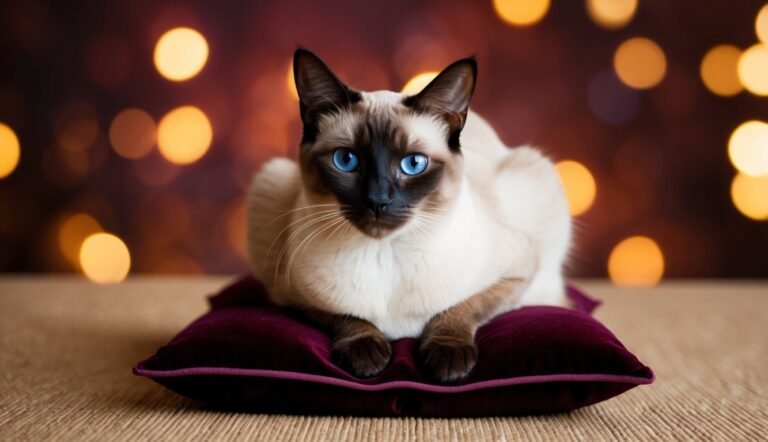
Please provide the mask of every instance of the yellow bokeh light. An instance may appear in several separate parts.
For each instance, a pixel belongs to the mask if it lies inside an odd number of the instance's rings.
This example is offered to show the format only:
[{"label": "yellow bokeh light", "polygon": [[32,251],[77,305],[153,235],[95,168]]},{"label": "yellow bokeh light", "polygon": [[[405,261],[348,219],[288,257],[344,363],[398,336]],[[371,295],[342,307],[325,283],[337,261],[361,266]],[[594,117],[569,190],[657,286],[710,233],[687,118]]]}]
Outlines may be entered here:
[{"label": "yellow bokeh light", "polygon": [[734,166],[741,172],[753,176],[768,175],[768,124],[764,122],[755,120],[750,120],[738,126],[733,132],[729,140],[728,149],[729,158]]},{"label": "yellow bokeh light", "polygon": [[182,27],[171,29],[162,35],[155,46],[154,55],[154,64],[162,76],[173,81],[182,81],[190,79],[199,73],[205,65],[209,54],[208,44],[204,37],[196,30],[189,28]]},{"label": "yellow bokeh light", "polygon": [[424,72],[416,75],[408,81],[402,89],[401,92],[407,95],[415,95],[422,91],[439,73],[435,71],[431,71],[429,72]]},{"label": "yellow bokeh light", "polygon": [[0,122],[0,180],[10,175],[16,168],[19,162],[21,153],[19,140],[13,130],[8,126]]},{"label": "yellow bokeh light", "polygon": [[176,164],[190,164],[200,159],[209,149],[213,136],[212,128],[208,118],[199,108],[192,106],[182,106],[171,111],[162,118],[158,125],[158,134],[157,143],[160,153],[169,161]]},{"label": "yellow bokeh light", "polygon": [[768,219],[768,175],[755,177],[739,173],[735,177],[731,186],[731,194],[732,200],[735,206],[742,214],[751,219],[763,221]]},{"label": "yellow bokeh light", "polygon": [[113,148],[120,156],[131,159],[141,158],[150,152],[156,141],[157,136],[155,123],[152,117],[147,113],[140,109],[130,108],[122,111],[116,115],[109,129],[109,139]]},{"label": "yellow bokeh light", "polygon": [[568,160],[557,163],[556,168],[561,180],[572,216],[577,216],[586,212],[592,205],[596,196],[596,183],[590,171],[583,165],[575,161]]},{"label": "yellow bokeh light", "polygon": [[625,41],[618,47],[614,55],[614,69],[622,82],[635,89],[647,89],[658,85],[664,77],[666,72],[666,58],[663,51],[656,43],[649,39],[641,37],[636,37]]},{"label": "yellow bokeh light", "polygon": [[544,17],[548,10],[550,5],[550,0],[493,0],[493,5],[496,12],[503,21],[514,26],[529,26],[539,21]]},{"label": "yellow bokeh light", "polygon": [[600,26],[609,29],[617,29],[623,27],[631,21],[636,11],[638,4],[638,0],[587,0],[586,4],[588,13],[594,22]]},{"label": "yellow bokeh light", "polygon": [[89,236],[102,231],[101,225],[90,215],[83,213],[78,213],[69,216],[59,225],[57,237],[59,248],[63,256],[74,266],[78,266],[79,262],[79,251],[83,241]]},{"label": "yellow bokeh light", "polygon": [[95,282],[104,284],[121,282],[125,279],[130,270],[131,259],[129,250],[123,241],[116,236],[106,233],[95,233],[84,240],[80,249],[80,264],[83,272],[88,279]]},{"label": "yellow bokeh light", "polygon": [[758,37],[761,42],[768,44],[768,3],[764,5],[758,13],[755,23],[755,29]]},{"label": "yellow bokeh light", "polygon": [[702,80],[705,85],[712,93],[722,96],[733,96],[744,90],[738,75],[738,64],[742,51],[738,48],[732,45],[723,44],[714,47],[707,52],[702,60],[700,68],[700,73]]},{"label": "yellow bokeh light", "polygon": [[611,281],[615,284],[621,286],[634,286],[638,287],[655,285],[661,280],[664,270],[664,258],[661,248],[653,239],[642,236],[633,236],[622,241],[613,248],[608,261],[608,271]]},{"label": "yellow bokeh light", "polygon": [[745,50],[740,57],[738,64],[738,73],[740,81],[748,91],[759,96],[768,96],[768,44],[756,44]]},{"label": "yellow bokeh light", "polygon": [[293,67],[293,63],[289,63],[289,68],[286,74],[286,86],[290,96],[297,100],[299,99],[298,93],[296,87]]}]

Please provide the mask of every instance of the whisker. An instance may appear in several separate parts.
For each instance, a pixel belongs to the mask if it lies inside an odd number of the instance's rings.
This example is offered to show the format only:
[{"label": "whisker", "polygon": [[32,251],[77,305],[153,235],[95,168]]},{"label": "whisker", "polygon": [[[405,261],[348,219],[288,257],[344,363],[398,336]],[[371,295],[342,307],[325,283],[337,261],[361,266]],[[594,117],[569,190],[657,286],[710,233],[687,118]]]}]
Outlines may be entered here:
[{"label": "whisker", "polygon": [[[272,219],[268,222],[260,227],[260,230],[268,226],[279,219],[299,211],[322,207],[334,207],[338,204],[323,204],[321,205],[313,205],[296,208],[288,211],[284,211],[272,210],[276,212],[281,212],[282,214]],[[333,209],[326,209],[329,210],[335,210]]]},{"label": "whisker", "polygon": [[268,261],[274,246],[281,236],[289,229],[296,224],[306,219],[310,218],[314,216],[323,215],[331,213],[336,212],[336,210],[324,210],[322,211],[314,212],[310,214],[294,220],[286,226],[276,235],[271,244],[265,256],[265,266]]},{"label": "whisker", "polygon": [[275,273],[274,278],[275,284],[277,284],[279,271],[283,256],[287,250],[289,250],[291,241],[303,230],[312,225],[338,216],[335,212],[330,214],[327,214],[316,217],[307,221],[289,235],[283,244],[275,262]]},{"label": "whisker", "polygon": [[341,223],[346,219],[340,216],[332,220],[326,225],[317,228],[303,239],[301,243],[293,250],[288,259],[286,267],[285,276],[286,285],[290,290],[290,273],[295,256],[308,247],[311,242],[324,231]]}]

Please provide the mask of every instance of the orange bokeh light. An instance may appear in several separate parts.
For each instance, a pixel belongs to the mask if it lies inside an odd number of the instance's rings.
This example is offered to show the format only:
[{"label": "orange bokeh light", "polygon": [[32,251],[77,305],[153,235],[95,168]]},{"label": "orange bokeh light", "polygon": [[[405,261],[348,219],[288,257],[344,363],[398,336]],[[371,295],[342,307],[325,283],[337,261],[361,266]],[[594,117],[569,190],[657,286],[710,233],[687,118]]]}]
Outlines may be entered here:
[{"label": "orange bokeh light", "polygon": [[634,236],[625,239],[615,246],[610,255],[608,262],[608,271],[611,281],[616,285],[623,286],[648,287],[656,285],[662,278],[664,271],[664,257],[661,249],[654,239],[643,236]]},{"label": "orange bokeh light", "polygon": [[582,214],[589,210],[595,201],[597,187],[594,177],[586,167],[580,163],[575,161],[567,160],[556,163],[556,168],[561,180],[568,202],[571,214],[577,216]]},{"label": "orange bokeh light", "polygon": [[434,71],[429,72],[424,72],[416,75],[409,80],[404,86],[401,91],[403,93],[407,95],[415,95],[422,91],[440,72]]},{"label": "orange bokeh light", "polygon": [[155,123],[151,116],[143,110],[134,108],[130,108],[122,111],[116,115],[109,129],[109,139],[113,148],[120,156],[131,159],[141,158],[149,153],[156,142],[157,132]]},{"label": "orange bokeh light", "polygon": [[493,6],[498,16],[505,22],[511,25],[520,27],[533,25],[542,19],[546,14],[550,6],[550,0],[493,0]]},{"label": "orange bokeh light", "polygon": [[158,137],[157,142],[160,153],[169,161],[175,164],[190,164],[199,160],[208,150],[212,142],[213,134],[211,123],[203,111],[193,106],[182,106],[167,113],[160,121],[158,127]]},{"label": "orange bokeh light", "polygon": [[0,122],[0,179],[7,177],[15,170],[19,162],[21,153],[19,140],[13,130],[8,126]]},{"label": "orange bokeh light", "polygon": [[154,63],[159,73],[168,80],[175,81],[183,81],[191,79],[199,73],[205,65],[209,54],[209,49],[206,39],[196,30],[184,27],[171,29],[162,35],[155,46],[154,55]]},{"label": "orange bokeh light", "polygon": [[742,51],[738,48],[732,45],[723,44],[714,47],[707,52],[702,60],[700,68],[700,73],[702,80],[705,85],[712,93],[722,96],[733,96],[744,90],[738,75],[738,64]]},{"label": "orange bokeh light", "polygon": [[614,68],[620,80],[628,86],[637,89],[649,89],[659,84],[663,79],[666,73],[666,58],[662,49],[652,40],[641,37],[636,37],[627,40],[618,47],[614,55]]}]

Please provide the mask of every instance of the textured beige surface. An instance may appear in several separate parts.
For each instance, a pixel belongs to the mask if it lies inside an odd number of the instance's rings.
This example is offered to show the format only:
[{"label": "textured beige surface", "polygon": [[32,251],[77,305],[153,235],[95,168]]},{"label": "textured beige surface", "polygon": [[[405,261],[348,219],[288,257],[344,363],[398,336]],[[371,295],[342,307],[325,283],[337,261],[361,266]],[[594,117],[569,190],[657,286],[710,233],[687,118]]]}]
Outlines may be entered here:
[{"label": "textured beige surface", "polygon": [[438,440],[601,439],[639,440],[660,439],[765,440],[768,433],[768,283],[679,282],[648,290],[619,290],[600,282],[584,282],[580,285],[606,302],[597,314],[658,376],[655,385],[639,387],[617,398],[567,414],[544,417],[476,419],[365,419],[251,415],[207,411],[143,378],[133,377],[129,369],[138,360],[147,356],[205,309],[204,296],[222,286],[226,278],[136,278],[118,286],[98,286],[70,277],[7,277],[0,277],[0,441],[31,440],[297,440]]}]

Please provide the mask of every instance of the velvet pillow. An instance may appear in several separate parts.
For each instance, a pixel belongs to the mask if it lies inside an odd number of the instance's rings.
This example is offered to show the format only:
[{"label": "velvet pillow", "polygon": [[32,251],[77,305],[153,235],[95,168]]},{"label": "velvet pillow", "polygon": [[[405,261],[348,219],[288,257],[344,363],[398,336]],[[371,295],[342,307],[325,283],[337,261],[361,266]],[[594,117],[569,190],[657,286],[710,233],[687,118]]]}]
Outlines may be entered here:
[{"label": "velvet pillow", "polygon": [[401,339],[394,342],[392,360],[383,373],[370,379],[358,379],[333,364],[330,359],[331,341],[327,335],[296,312],[270,304],[263,286],[252,278],[245,276],[210,299],[211,310],[186,328],[155,354],[134,367],[134,374],[148,377],[178,393],[215,407],[271,413],[378,416],[420,416],[443,417],[537,414],[567,411],[605,400],[641,384],[650,384],[654,377],[652,371],[627,350],[609,330],[589,315],[598,303],[571,286],[567,291],[576,309],[540,306],[523,308],[501,315],[477,331],[476,339],[479,349],[479,361],[469,376],[455,384],[436,384],[424,377],[414,361],[415,339]]}]

